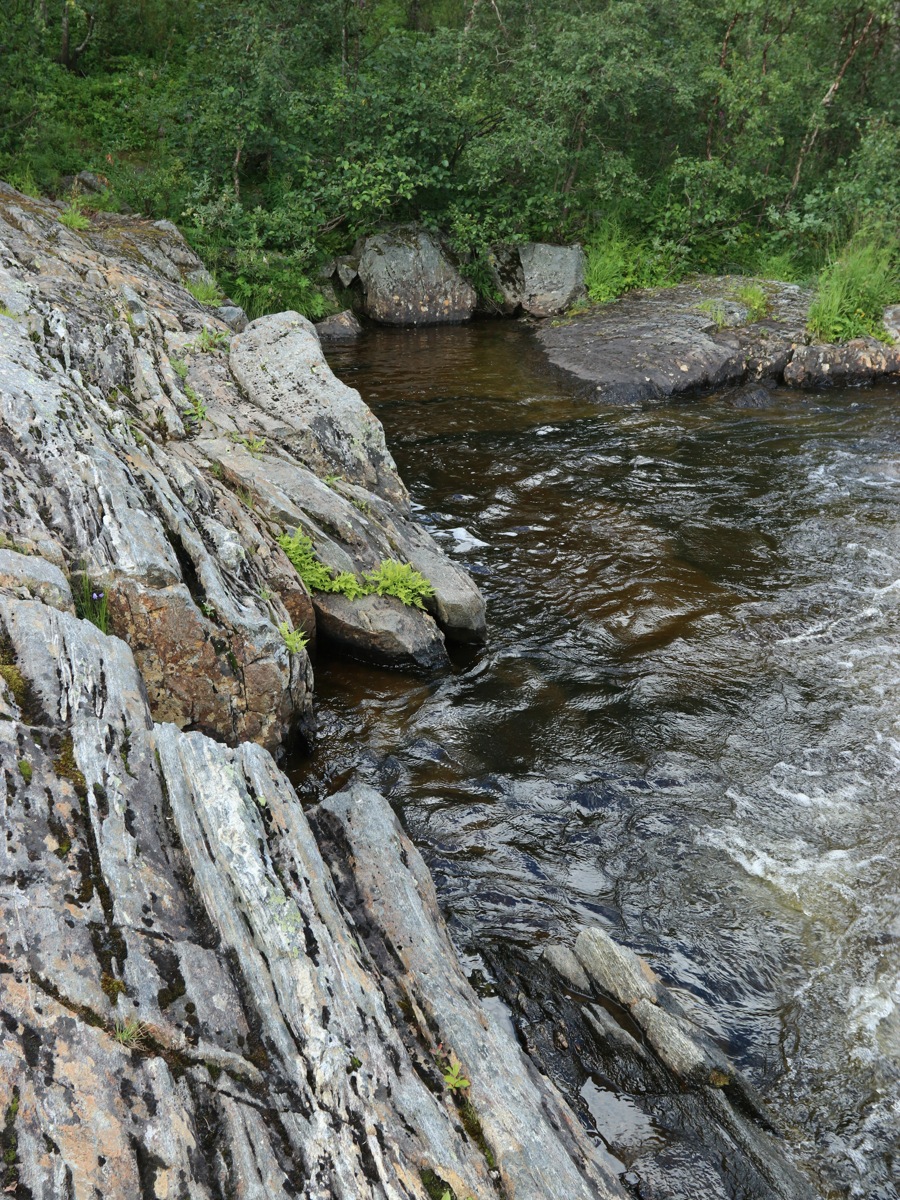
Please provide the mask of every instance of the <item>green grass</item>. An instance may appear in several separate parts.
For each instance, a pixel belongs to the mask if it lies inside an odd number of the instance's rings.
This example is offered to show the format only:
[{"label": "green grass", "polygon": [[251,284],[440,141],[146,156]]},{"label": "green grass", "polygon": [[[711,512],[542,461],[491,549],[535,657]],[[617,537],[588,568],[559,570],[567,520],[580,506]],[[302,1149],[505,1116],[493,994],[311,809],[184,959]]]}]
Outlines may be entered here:
[{"label": "green grass", "polygon": [[605,303],[626,292],[639,288],[659,286],[676,282],[682,273],[671,258],[648,242],[635,239],[615,220],[607,220],[596,229],[586,243],[586,257],[585,284],[590,299],[596,303]]},{"label": "green grass", "polygon": [[889,340],[883,324],[883,309],[900,298],[900,245],[895,238],[882,236],[879,232],[863,231],[850,240],[841,252],[828,263],[820,275],[815,298],[809,310],[808,328],[816,339],[826,342],[839,342],[862,336],[872,336],[884,341]]},{"label": "green grass", "polygon": [[92,583],[88,575],[83,573],[79,587],[74,591],[74,598],[76,610],[78,616],[91,622],[105,634],[109,633],[110,623],[107,599],[105,591]]},{"label": "green grass", "polygon": [[727,315],[723,302],[719,299],[709,299],[701,302],[697,305],[697,310],[711,317],[715,324],[717,329],[722,329],[727,323]]},{"label": "green grass", "polygon": [[197,281],[186,281],[185,287],[198,302],[206,306],[215,306],[219,304],[222,296],[221,290],[215,280],[211,282],[202,279]]},{"label": "green grass", "polygon": [[741,287],[737,294],[737,298],[748,310],[748,321],[755,322],[762,320],[768,313],[771,307],[769,298],[763,288],[759,284],[753,283]]}]

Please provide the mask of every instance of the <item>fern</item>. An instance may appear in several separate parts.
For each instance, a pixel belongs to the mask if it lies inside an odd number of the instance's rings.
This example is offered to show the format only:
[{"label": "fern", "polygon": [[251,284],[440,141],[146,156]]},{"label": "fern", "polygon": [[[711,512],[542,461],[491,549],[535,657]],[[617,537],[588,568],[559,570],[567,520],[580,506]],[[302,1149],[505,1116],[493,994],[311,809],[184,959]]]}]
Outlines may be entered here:
[{"label": "fern", "polygon": [[390,559],[384,559],[377,569],[367,572],[363,580],[371,592],[383,596],[393,596],[401,600],[405,605],[424,609],[424,600],[435,596],[435,591],[430,582],[410,564]]}]

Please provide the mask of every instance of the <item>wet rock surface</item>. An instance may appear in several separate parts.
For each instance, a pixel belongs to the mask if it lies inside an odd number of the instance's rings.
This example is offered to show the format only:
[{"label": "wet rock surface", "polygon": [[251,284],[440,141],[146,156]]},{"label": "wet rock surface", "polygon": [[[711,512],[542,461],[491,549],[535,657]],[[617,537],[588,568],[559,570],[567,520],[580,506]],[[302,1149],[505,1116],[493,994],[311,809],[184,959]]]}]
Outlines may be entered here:
[{"label": "wet rock surface", "polygon": [[765,284],[769,310],[764,320],[752,321],[748,307],[736,298],[742,286],[752,282],[738,277],[706,277],[670,288],[639,291],[556,324],[543,324],[536,335],[551,364],[579,380],[584,395],[604,401],[634,403],[765,379],[780,380],[795,350],[809,341],[805,326],[810,293],[794,285]]},{"label": "wet rock surface", "polygon": [[[813,345],[805,324],[812,292],[792,284],[763,283],[769,311],[759,320],[739,298],[742,288],[755,282],[737,277],[704,277],[669,288],[639,291],[556,324],[543,324],[536,335],[551,364],[578,380],[583,395],[604,401],[634,403],[733,386],[783,383],[806,388],[872,383],[878,378],[900,375],[900,348],[865,337],[840,345]],[[889,327],[892,309],[884,315]],[[749,394],[739,406],[748,406]]]},{"label": "wet rock surface", "polygon": [[[233,748],[152,720],[135,659],[126,643],[38,600],[0,598],[0,749],[5,837],[0,848],[0,1089],[6,1113],[4,1191],[20,1198],[70,1196],[316,1197],[426,1197],[438,1183],[461,1196],[584,1197],[623,1195],[554,1088],[528,1064],[510,1033],[491,1024],[457,965],[423,864],[378,792],[356,788],[327,802],[329,854],[338,835],[351,849],[325,863],[294,792],[265,749],[249,743]],[[472,1076],[465,1110],[441,1076],[450,1047]]]}]

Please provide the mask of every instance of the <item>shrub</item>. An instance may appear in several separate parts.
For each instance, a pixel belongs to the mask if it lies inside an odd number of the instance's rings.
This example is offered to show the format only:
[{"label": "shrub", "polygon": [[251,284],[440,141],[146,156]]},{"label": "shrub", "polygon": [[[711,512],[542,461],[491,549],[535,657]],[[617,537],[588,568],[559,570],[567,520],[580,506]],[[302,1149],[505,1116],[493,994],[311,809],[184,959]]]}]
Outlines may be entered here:
[{"label": "shrub", "polygon": [[625,232],[616,220],[607,220],[589,237],[586,249],[585,283],[590,299],[597,303],[607,302],[628,291],[638,288],[651,287],[675,282],[682,273],[671,254],[660,245],[637,240]]},{"label": "shrub", "polygon": [[808,315],[808,329],[820,341],[843,341],[866,335],[888,340],[883,323],[883,309],[900,296],[900,265],[898,261],[898,242],[873,231],[860,231],[823,270],[819,279],[816,295]]}]

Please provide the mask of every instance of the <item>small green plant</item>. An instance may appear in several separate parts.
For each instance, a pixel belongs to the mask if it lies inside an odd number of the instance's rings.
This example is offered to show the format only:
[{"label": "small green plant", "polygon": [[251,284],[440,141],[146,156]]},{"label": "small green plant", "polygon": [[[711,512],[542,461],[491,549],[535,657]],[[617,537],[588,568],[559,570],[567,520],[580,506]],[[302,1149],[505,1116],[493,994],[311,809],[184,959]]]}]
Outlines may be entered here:
[{"label": "small green plant", "polygon": [[184,393],[191,406],[184,410],[182,415],[194,426],[198,428],[207,417],[208,406],[190,385],[185,385],[184,389]]},{"label": "small green plant", "polygon": [[338,594],[343,594],[348,600],[355,600],[370,594],[369,590],[359,579],[355,574],[346,571],[337,573],[332,580],[330,590]]},{"label": "small green plant", "polygon": [[199,603],[199,607],[201,611],[208,619],[213,619],[216,615],[216,610],[213,604],[206,600],[204,600]]},{"label": "small green plant", "polygon": [[174,372],[181,380],[185,380],[188,374],[188,364],[183,360],[176,357],[170,358],[170,363]]},{"label": "small green plant", "polygon": [[293,535],[283,534],[278,537],[278,542],[302,580],[312,590],[327,592],[332,591],[333,575],[330,569],[317,558],[311,540],[297,529]]},{"label": "small green plant", "polygon": [[202,353],[210,353],[220,350],[229,350],[229,337],[224,331],[216,331],[205,326],[196,340],[185,347],[186,350]]},{"label": "small green plant", "polygon": [[451,1055],[449,1059],[444,1059],[442,1070],[442,1077],[446,1087],[455,1092],[470,1088],[470,1081],[462,1076],[462,1066],[460,1062],[455,1056]]},{"label": "small green plant", "polygon": [[219,462],[212,462],[209,466],[209,473],[218,480],[222,479],[224,474],[222,466]]},{"label": "small green plant", "polygon": [[268,603],[272,598],[273,594],[271,590],[264,586],[260,586],[257,593],[259,597],[263,602]]},{"label": "small green plant", "polygon": [[80,584],[74,594],[75,605],[77,614],[80,618],[88,620],[105,634],[109,632],[110,623],[107,597],[105,591],[92,583],[88,575],[82,571]]},{"label": "small green plant", "polygon": [[367,500],[359,498],[351,498],[350,501],[363,515],[370,515],[371,511],[370,505]]},{"label": "small green plant", "polygon": [[433,597],[435,593],[434,588],[427,579],[410,564],[389,559],[381,560],[379,567],[365,574],[364,582],[371,592],[383,596],[393,596],[401,600],[405,605],[425,609],[424,600]]},{"label": "small green plant", "polygon": [[192,296],[201,304],[207,306],[214,306],[218,304],[222,293],[215,280],[205,279],[187,281],[185,286]]},{"label": "small green plant", "polygon": [[15,317],[13,313],[4,303],[0,302],[0,316],[11,318]]},{"label": "small green plant", "polygon": [[69,207],[59,215],[59,221],[67,227],[73,230],[83,230],[91,227],[91,220],[81,211],[82,201],[77,197],[72,196],[69,202]]},{"label": "small green plant", "polygon": [[711,299],[700,302],[697,306],[698,311],[702,312],[711,317],[715,324],[717,329],[722,329],[727,323],[727,315],[722,301],[718,299]]},{"label": "small green plant", "polygon": [[30,784],[33,776],[33,769],[31,765],[27,760],[23,759],[18,761],[18,768],[21,776],[26,785]]},{"label": "small green plant", "polygon": [[761,321],[769,312],[771,306],[770,300],[763,288],[759,284],[753,283],[741,287],[737,294],[737,299],[748,309],[748,321],[753,322]]},{"label": "small green plant", "polygon": [[145,1023],[134,1018],[117,1019],[113,1027],[112,1036],[118,1043],[132,1050],[143,1050],[147,1048],[150,1032],[149,1026]]},{"label": "small green plant", "polygon": [[282,637],[285,645],[290,654],[298,654],[305,648],[308,643],[308,637],[301,631],[292,629],[287,622],[283,622],[278,625],[278,630]]},{"label": "small green plant", "polygon": [[255,511],[255,495],[249,488],[239,487],[236,490],[237,497],[242,504],[251,511]]},{"label": "small green plant", "polygon": [[330,474],[323,477],[323,482],[329,487],[333,488],[335,484],[343,479],[343,476],[334,474]]},{"label": "small green plant", "polygon": [[243,445],[253,457],[260,457],[265,448],[267,439],[263,438],[258,438],[252,435],[243,435],[233,432],[228,434],[229,439],[236,444]]}]

